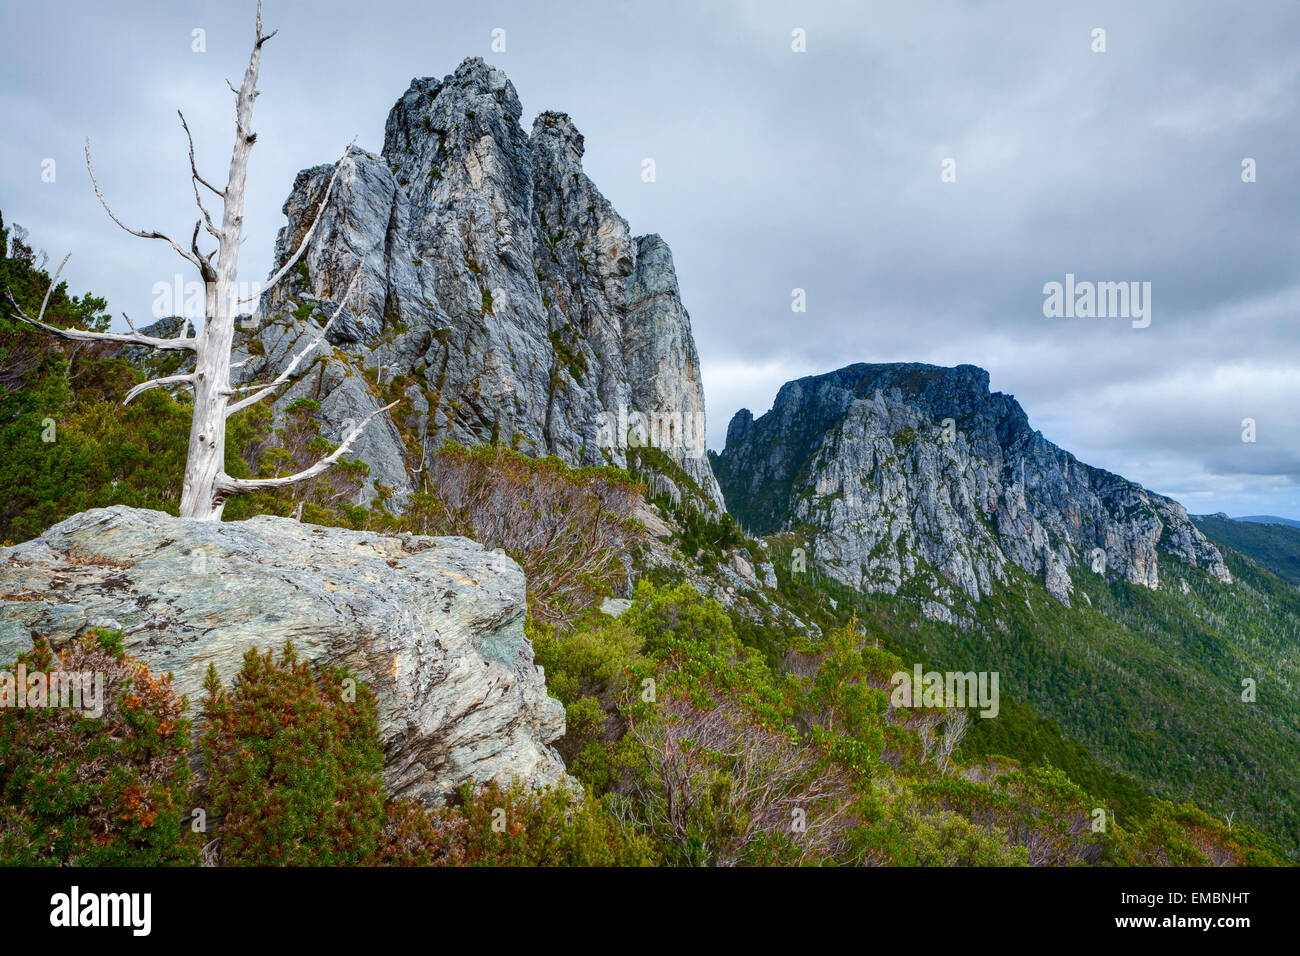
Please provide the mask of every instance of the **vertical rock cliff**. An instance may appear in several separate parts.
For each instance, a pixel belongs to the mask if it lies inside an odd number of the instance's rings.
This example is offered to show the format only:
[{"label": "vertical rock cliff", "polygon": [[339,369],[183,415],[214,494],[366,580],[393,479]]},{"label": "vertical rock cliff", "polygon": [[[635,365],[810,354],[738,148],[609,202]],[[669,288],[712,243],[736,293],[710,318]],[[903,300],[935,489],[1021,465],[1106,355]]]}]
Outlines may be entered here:
[{"label": "vertical rock cliff", "polygon": [[[331,314],[357,268],[361,276],[320,353],[275,406],[279,412],[300,396],[321,401],[325,435],[336,438],[374,408],[400,397],[403,403],[369,429],[354,451],[371,465],[373,481],[391,488],[398,508],[409,494],[423,455],[449,440],[470,444],[500,441],[530,455],[553,454],[574,465],[625,463],[629,439],[659,446],[694,479],[719,509],[723,500],[704,450],[704,404],[697,353],[668,247],[658,235],[636,236],[582,170],[583,138],[564,113],[543,112],[528,133],[521,126],[522,105],[507,76],[478,59],[468,59],[450,77],[415,79],[388,116],[382,154],[356,153],[346,163],[294,280],[265,294],[256,327],[243,343],[246,379],[264,379],[277,373]],[[319,208],[334,166],[320,166],[300,172],[284,208],[288,221],[276,241],[278,262],[295,249]]]}]

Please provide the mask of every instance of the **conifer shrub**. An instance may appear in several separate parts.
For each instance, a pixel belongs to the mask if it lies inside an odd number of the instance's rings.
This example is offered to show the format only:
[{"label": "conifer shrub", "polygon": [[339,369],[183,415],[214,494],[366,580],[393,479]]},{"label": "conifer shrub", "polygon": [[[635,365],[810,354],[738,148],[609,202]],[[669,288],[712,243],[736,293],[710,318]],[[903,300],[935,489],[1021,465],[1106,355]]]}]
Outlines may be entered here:
[{"label": "conifer shrub", "polygon": [[380,865],[457,866],[649,866],[658,863],[650,838],[617,820],[605,803],[589,793],[583,798],[561,787],[538,791],[517,783],[504,788],[493,782],[477,790],[468,785],[462,787],[454,804],[430,811],[407,801],[391,803],[379,849],[370,862]]},{"label": "conifer shrub", "polygon": [[187,805],[190,722],[184,715],[188,701],[175,695],[169,676],[159,676],[122,650],[120,633],[95,630],[56,652],[42,639],[17,659],[9,674],[23,664],[27,673],[89,673],[102,677],[101,714],[93,717],[85,696],[80,707],[18,707],[8,700],[0,710],[0,863],[9,865],[144,866],[197,864],[200,844],[188,825]]},{"label": "conifer shrub", "polygon": [[396,800],[388,803],[385,809],[385,822],[374,851],[366,861],[367,865],[386,867],[418,867],[454,865],[450,853],[450,839],[445,825],[438,815],[431,812],[418,802],[410,800]]},{"label": "conifer shrub", "polygon": [[248,651],[231,690],[224,689],[211,664],[205,683],[203,750],[210,776],[206,798],[209,815],[219,822],[220,860],[224,865],[339,865],[359,863],[374,854],[384,822],[383,753],[373,693],[339,668],[324,668],[315,676],[307,662],[299,660],[290,642],[277,661],[271,652]]}]

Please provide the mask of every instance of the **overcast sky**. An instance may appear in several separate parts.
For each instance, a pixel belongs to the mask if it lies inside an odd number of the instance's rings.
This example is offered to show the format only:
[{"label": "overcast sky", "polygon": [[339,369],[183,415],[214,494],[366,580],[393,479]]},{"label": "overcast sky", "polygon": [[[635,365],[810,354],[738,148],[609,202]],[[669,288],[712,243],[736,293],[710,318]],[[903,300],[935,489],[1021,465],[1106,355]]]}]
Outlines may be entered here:
[{"label": "overcast sky", "polygon": [[[761,415],[783,381],[865,360],[974,364],[990,369],[994,389],[1014,394],[1044,435],[1080,456],[1205,512],[1300,514],[1300,4],[1288,2],[751,2],[356,2],[267,0],[265,24],[281,31],[264,50],[240,278],[265,278],[283,203],[298,169],[335,160],[349,140],[378,153],[387,112],[415,76],[445,76],[466,56],[481,55],[512,78],[523,103],[525,129],[542,109],[567,111],[586,138],[585,169],[637,233],[659,232],[670,244],[703,363],[711,445],[719,448],[728,420],[742,405]],[[226,77],[238,84],[251,43],[253,2],[46,2],[4,6],[0,45],[4,147],[0,168],[0,209],[56,260],[70,250],[70,287],[107,296],[111,310],[148,318],[154,283],[179,271],[174,253],[118,232],[97,206],[80,157],[89,134],[98,176],[116,212],[131,224],[187,235],[193,224],[183,135],[174,110],[185,109],[208,177],[223,181],[234,121]],[[1151,282],[1151,325],[1139,329],[1123,318],[1045,318],[1043,286],[1070,273],[1082,280]],[[793,289],[805,289],[807,312],[791,312]],[[1242,419],[1256,421],[1257,442],[1242,442]],[[642,159],[655,159],[657,181],[642,182]],[[491,51],[493,29],[505,29],[506,52]],[[1257,182],[1242,182],[1242,161],[1254,159]],[[791,49],[794,29],[806,31],[806,52]],[[203,29],[206,52],[192,52],[194,29]],[[42,182],[44,160],[55,160],[55,182]],[[955,183],[941,177],[946,159],[955,160]],[[1105,29],[1105,52],[1094,52],[1096,28]]]}]

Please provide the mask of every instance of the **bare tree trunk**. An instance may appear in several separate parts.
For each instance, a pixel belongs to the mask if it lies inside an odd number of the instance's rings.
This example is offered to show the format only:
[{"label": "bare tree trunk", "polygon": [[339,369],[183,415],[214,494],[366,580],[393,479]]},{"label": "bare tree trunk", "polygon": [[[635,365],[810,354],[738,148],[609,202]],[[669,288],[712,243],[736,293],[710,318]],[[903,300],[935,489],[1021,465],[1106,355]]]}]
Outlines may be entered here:
[{"label": "bare tree trunk", "polygon": [[224,505],[224,495],[219,494],[218,481],[224,471],[226,422],[237,289],[238,264],[249,153],[256,138],[251,127],[262,46],[269,37],[263,35],[259,0],[255,42],[237,97],[237,128],[224,195],[215,280],[207,282],[206,319],[196,352],[194,379],[194,408],[179,516],[219,521]]},{"label": "bare tree trunk", "polygon": [[[224,496],[218,493],[217,482],[224,470],[226,407],[228,398],[222,385],[229,379],[229,344],[223,354],[220,347],[204,348],[202,343],[197,353],[194,386],[194,408],[179,516],[219,521],[224,507]],[[208,325],[202,334],[200,341],[212,346],[212,333]]]},{"label": "bare tree trunk", "polygon": [[[210,283],[207,290],[207,317],[196,351],[193,385],[194,406],[179,516],[219,521],[224,505],[224,498],[217,494],[217,480],[224,470],[227,395],[229,378],[230,350],[233,339],[233,318],[228,297],[223,305],[224,282],[220,279],[214,284]],[[230,219],[231,206],[228,199],[223,232]],[[224,242],[221,259],[226,259]]]}]

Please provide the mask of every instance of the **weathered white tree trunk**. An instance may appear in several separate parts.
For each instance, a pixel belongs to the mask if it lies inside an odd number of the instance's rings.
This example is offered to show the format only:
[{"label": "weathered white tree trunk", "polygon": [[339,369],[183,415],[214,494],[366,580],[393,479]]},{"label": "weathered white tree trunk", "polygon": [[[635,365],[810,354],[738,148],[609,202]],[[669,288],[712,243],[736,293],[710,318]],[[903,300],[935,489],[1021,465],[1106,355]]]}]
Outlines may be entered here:
[{"label": "weathered white tree trunk", "polygon": [[215,520],[220,518],[224,505],[224,495],[218,493],[217,482],[224,472],[226,420],[229,387],[230,353],[233,337],[233,318],[230,305],[214,305],[213,300],[222,296],[222,284],[209,285],[207,318],[196,349],[196,365],[193,379],[194,405],[179,516]]},{"label": "weathered white tree trunk", "polygon": [[237,96],[236,133],[224,195],[215,277],[206,283],[206,317],[196,350],[193,386],[194,406],[179,516],[219,520],[225,499],[217,487],[220,476],[224,473],[226,424],[230,379],[230,356],[233,340],[239,255],[248,161],[255,136],[251,127],[262,45],[270,38],[263,36],[259,0],[255,43]]},{"label": "weathered white tree trunk", "polygon": [[[169,385],[186,385],[192,389],[194,404],[179,516],[205,520],[219,520],[229,495],[289,485],[309,479],[325,471],[347,451],[370,420],[395,406],[396,402],[375,411],[350,431],[335,451],[303,471],[289,476],[259,479],[233,479],[224,472],[226,425],[229,416],[261,400],[288,381],[304,357],[324,340],[325,333],[344,306],[357,279],[355,274],[324,331],[293,358],[275,380],[265,386],[241,386],[254,392],[232,404],[231,353],[238,305],[238,266],[249,155],[256,140],[252,120],[262,45],[275,35],[262,33],[261,4],[258,0],[255,43],[240,87],[236,92],[236,135],[225,189],[217,189],[197,172],[192,136],[182,114],[180,119],[188,137],[192,185],[202,219],[196,223],[189,250],[162,233],[130,229],[112,213],[96,180],[87,142],[86,159],[95,192],[110,217],[122,228],[137,237],[162,240],[198,269],[206,287],[204,328],[196,337],[185,337],[185,322],[177,339],[165,340],[137,333],[128,316],[131,333],[100,333],[56,328],[42,322],[49,297],[48,290],[37,319],[28,318],[9,295],[21,319],[69,339],[143,345],[156,349],[193,351],[194,372],[145,381],[128,392],[125,403],[147,389]],[[334,185],[351,152],[351,143],[333,172],[315,218],[298,247],[266,283],[268,289],[283,279],[305,251],[328,203]],[[223,213],[219,230],[201,200],[200,185],[223,200]],[[217,241],[217,250],[200,254],[197,241],[200,227]],[[66,261],[66,256],[50,283],[51,292]]]}]

